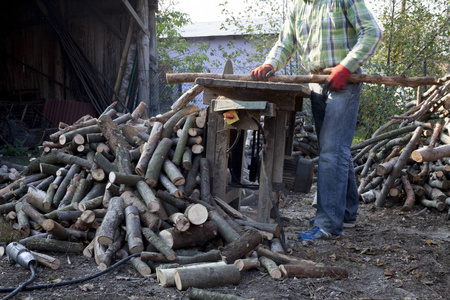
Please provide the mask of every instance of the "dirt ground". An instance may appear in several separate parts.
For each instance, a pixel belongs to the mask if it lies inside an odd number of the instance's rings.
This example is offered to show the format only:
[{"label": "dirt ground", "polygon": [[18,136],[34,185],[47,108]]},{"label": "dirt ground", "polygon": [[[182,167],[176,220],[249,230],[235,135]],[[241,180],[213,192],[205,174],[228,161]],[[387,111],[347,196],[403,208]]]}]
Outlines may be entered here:
[{"label": "dirt ground", "polygon": [[[401,213],[399,207],[394,207],[381,209],[369,204],[361,204],[356,228],[345,229],[345,235],[338,240],[303,243],[297,239],[298,233],[309,228],[309,219],[314,216],[314,209],[311,204],[314,187],[310,194],[290,194],[283,197],[280,207],[289,255],[322,263],[346,268],[349,272],[349,278],[342,280],[326,278],[287,278],[279,281],[273,280],[264,270],[255,270],[242,273],[240,285],[212,288],[208,290],[221,293],[235,295],[250,299],[450,299],[450,232],[447,212],[439,212],[433,209],[424,210],[420,205],[415,205],[413,212]],[[94,279],[80,283],[56,288],[21,292],[14,299],[154,299],[188,299],[188,291],[181,292],[174,287],[160,287],[153,276],[142,278],[128,262],[110,272]],[[48,253],[60,259],[62,265],[57,271],[42,267],[38,267],[35,281],[31,285],[50,283],[48,279],[65,281],[83,277],[99,271],[93,259],[86,259],[83,255]],[[4,255],[0,260],[0,287],[16,287],[29,278],[30,272],[22,267],[11,264]]]}]

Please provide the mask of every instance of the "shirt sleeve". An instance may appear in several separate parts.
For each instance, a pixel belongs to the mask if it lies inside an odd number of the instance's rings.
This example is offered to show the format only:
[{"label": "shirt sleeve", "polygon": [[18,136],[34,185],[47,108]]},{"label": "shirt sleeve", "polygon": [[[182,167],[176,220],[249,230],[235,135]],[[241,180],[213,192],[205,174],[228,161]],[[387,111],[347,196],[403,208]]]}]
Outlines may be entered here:
[{"label": "shirt sleeve", "polygon": [[297,49],[296,48],[295,12],[296,10],[294,5],[290,12],[289,18],[287,18],[281,29],[278,40],[277,41],[269,53],[264,63],[265,64],[269,64],[273,66],[275,71],[279,71],[285,66],[287,62],[294,54]]},{"label": "shirt sleeve", "polygon": [[344,2],[346,17],[348,21],[356,30],[358,35],[358,39],[355,45],[340,64],[344,65],[349,70],[353,73],[361,66],[363,62],[369,58],[374,53],[382,39],[382,32],[373,15],[366,6],[363,0],[349,0]]}]

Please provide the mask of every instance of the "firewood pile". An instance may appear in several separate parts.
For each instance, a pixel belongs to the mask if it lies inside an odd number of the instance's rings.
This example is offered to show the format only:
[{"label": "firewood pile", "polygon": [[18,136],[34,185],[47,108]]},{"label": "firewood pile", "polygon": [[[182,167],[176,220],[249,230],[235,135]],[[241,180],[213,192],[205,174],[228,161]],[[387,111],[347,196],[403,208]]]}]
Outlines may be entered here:
[{"label": "firewood pile", "polygon": [[[276,224],[262,224],[248,218],[222,200],[211,196],[209,179],[210,167],[207,160],[202,157],[203,148],[202,137],[205,127],[205,112],[188,103],[203,89],[195,86],[174,103],[170,112],[150,118],[145,116],[146,105],[142,103],[131,113],[123,114],[116,112],[114,103],[97,118],[86,116],[71,125],[61,124],[58,131],[50,135],[50,141],[44,141],[41,147],[42,155],[31,162],[20,174],[11,175],[8,182],[0,189],[0,214],[6,218],[20,234],[20,242],[34,252],[76,252],[92,258],[101,270],[106,269],[117,259],[135,255],[130,261],[143,277],[156,272],[158,280],[162,286],[175,286],[182,291],[190,287],[208,287],[218,285],[240,283],[240,272],[264,266],[273,278],[279,279],[283,276],[312,277],[347,277],[347,271],[336,267],[328,267],[284,255],[280,235],[280,227]],[[54,258],[46,256],[38,261],[55,269],[59,266]],[[11,173],[5,167],[4,177]],[[194,262],[197,267],[189,268]]]},{"label": "firewood pile", "polygon": [[292,156],[297,157],[301,157],[307,159],[313,159],[319,156],[318,145],[317,136],[315,132],[314,126],[307,124],[307,116],[306,112],[297,112],[295,120],[294,140],[293,147],[293,152]]},{"label": "firewood pile", "polygon": [[358,192],[362,200],[367,203],[374,202],[376,206],[381,207],[399,204],[403,205],[401,211],[410,211],[415,204],[417,204],[443,212],[450,203],[450,142],[450,75],[438,80],[441,85],[434,85],[424,93],[419,95],[418,103],[402,115],[394,116],[376,131],[371,138],[351,147],[359,184]]}]

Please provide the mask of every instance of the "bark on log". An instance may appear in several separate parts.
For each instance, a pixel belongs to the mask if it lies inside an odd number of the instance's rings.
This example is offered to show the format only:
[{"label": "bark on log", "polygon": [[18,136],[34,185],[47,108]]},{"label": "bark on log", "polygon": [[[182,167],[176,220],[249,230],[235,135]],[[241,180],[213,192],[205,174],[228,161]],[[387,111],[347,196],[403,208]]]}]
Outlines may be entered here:
[{"label": "bark on log", "polygon": [[188,105],[174,114],[168,121],[164,123],[164,128],[162,133],[162,137],[165,138],[169,138],[171,137],[173,133],[173,129],[176,123],[183,117],[199,111],[198,107],[194,105]]},{"label": "bark on log", "polygon": [[236,219],[235,222],[241,225],[249,226],[258,229],[269,232],[274,234],[275,237],[280,237],[281,233],[281,229],[279,225],[277,224],[264,223],[258,222],[251,220],[242,220]]},{"label": "bark on log", "polygon": [[151,273],[151,268],[143,261],[138,257],[135,257],[130,260],[131,263],[139,273],[140,274],[144,277],[150,275]]},{"label": "bark on log", "polygon": [[163,165],[163,169],[165,173],[172,183],[177,186],[181,186],[185,184],[185,179],[181,172],[178,168],[173,162],[166,158]]},{"label": "bark on log", "polygon": [[135,186],[138,181],[142,181],[144,179],[142,176],[133,174],[129,174],[120,172],[113,172],[109,173],[109,181],[112,183],[119,184],[117,185],[124,184],[130,186]]},{"label": "bark on log", "polygon": [[52,239],[36,238],[29,238],[24,242],[24,246],[30,250],[43,251],[51,252],[68,253],[82,253],[84,248],[82,243],[78,243],[56,240]]},{"label": "bark on log", "polygon": [[178,249],[203,245],[217,236],[218,232],[218,228],[216,223],[207,221],[201,226],[190,226],[189,230],[183,232],[179,232],[174,228],[162,230],[159,235],[164,241],[167,245],[173,249]]},{"label": "bark on log", "polygon": [[137,207],[131,205],[125,208],[126,232],[127,239],[129,251],[132,254],[141,252],[144,250],[144,246],[142,237],[139,214]]},{"label": "bark on log", "polygon": [[130,191],[127,191],[121,194],[121,196],[127,205],[132,205],[136,206],[139,212],[139,215],[141,220],[144,225],[153,231],[158,230],[156,229],[160,228],[161,223],[161,219],[155,214],[150,212],[144,202],[138,198],[135,194]]},{"label": "bark on log", "polygon": [[124,200],[120,197],[113,197],[110,203],[106,214],[98,230],[97,235],[98,242],[102,245],[110,245],[114,239],[114,235],[116,230],[122,221],[124,217]]},{"label": "bark on log", "polygon": [[176,270],[174,275],[176,286],[178,290],[185,290],[191,287],[206,288],[213,287],[221,285],[238,284],[240,283],[240,273],[236,266],[232,265],[226,265],[224,266],[208,267],[188,269],[182,268]]},{"label": "bark on log", "polygon": [[177,259],[176,253],[172,250],[173,249],[164,242],[166,241],[162,239],[152,231],[151,230],[147,228],[143,228],[142,231],[146,239],[161,253],[170,261],[173,261]]},{"label": "bark on log", "polygon": [[50,219],[46,219],[42,224],[43,229],[47,231],[48,233],[52,234],[53,237],[58,240],[67,240],[69,239],[69,235],[64,227],[60,224]]},{"label": "bark on log", "polygon": [[[159,180],[162,186],[172,195],[177,198],[184,198],[184,193],[181,188],[180,190],[175,184],[172,183],[170,179],[161,173],[160,176]],[[166,158],[166,162],[168,161]]]},{"label": "bark on log", "polygon": [[204,90],[204,86],[200,85],[194,85],[192,88],[187,91],[179,98],[175,101],[171,107],[171,110],[176,111],[178,111],[182,109],[188,105],[190,101],[196,97],[198,95]]},{"label": "bark on log", "polygon": [[[433,77],[416,77],[394,76],[382,76],[363,74],[352,74],[348,79],[348,83],[368,83],[388,85],[395,85],[411,87],[415,87],[423,85],[439,85],[443,84]],[[177,74],[169,73],[165,75],[167,83],[188,82],[194,82],[198,78],[206,78],[231,80],[254,81],[251,75],[224,74],[206,73],[179,73]],[[268,82],[296,83],[294,84],[317,83],[323,84],[327,82],[328,78],[328,75],[275,75],[268,78]]]},{"label": "bark on log", "polygon": [[159,143],[156,148],[153,155],[150,160],[147,168],[145,176],[145,180],[150,187],[154,187],[157,185],[162,166],[169,151],[172,145],[172,141],[167,138],[163,138]]},{"label": "bark on log", "polygon": [[[175,272],[178,268],[156,268],[156,271],[157,279],[161,286],[166,287],[175,286],[175,280],[174,276]],[[189,265],[184,265],[179,268],[193,268],[212,267],[226,265],[226,263],[222,261],[218,261],[220,262],[205,263],[201,263]]]},{"label": "bark on log", "polygon": [[70,227],[76,230],[82,231],[86,231],[90,229],[92,226],[95,220],[95,213],[90,210],[86,210],[81,213],[81,214],[76,220],[76,222]]},{"label": "bark on log", "polygon": [[221,300],[249,300],[249,299],[233,295],[227,294],[220,294],[220,293],[203,290],[202,289],[192,288],[189,293],[189,299],[194,300],[206,300],[210,299]]},{"label": "bark on log", "polygon": [[406,212],[411,210],[415,203],[415,194],[412,186],[410,182],[408,181],[407,176],[402,176],[401,178],[402,180],[403,188],[406,194],[406,199],[403,206],[402,205],[401,211]]},{"label": "bark on log", "polygon": [[411,155],[411,158],[415,161],[420,163],[421,162],[430,162],[438,160],[442,158],[450,156],[450,145],[444,145],[435,148],[428,146],[422,148],[418,150],[413,151]]},{"label": "bark on log", "polygon": [[147,207],[149,211],[149,212],[153,213],[157,212],[161,209],[161,205],[160,204],[152,190],[148,185],[147,183],[141,180],[136,183],[136,188],[137,188]]},{"label": "bark on log", "polygon": [[249,258],[239,259],[235,260],[234,265],[236,265],[238,267],[239,271],[247,271],[249,270],[258,268],[260,266],[260,262],[257,257],[251,257]]},{"label": "bark on log", "polygon": [[168,192],[162,190],[158,190],[156,193],[156,197],[163,201],[168,203],[183,211],[188,207],[189,203],[186,201],[169,194]]},{"label": "bark on log", "polygon": [[[215,211],[210,211],[207,218],[217,224],[219,232],[222,237],[226,242],[230,243],[236,241],[238,241],[241,237],[234,229],[219,213]],[[259,231],[258,234],[260,235]],[[259,237],[258,235],[257,238]],[[234,262],[229,262],[232,263]]]},{"label": "bark on log", "polygon": [[182,129],[182,132],[179,140],[176,146],[174,155],[172,159],[172,162],[176,165],[180,165],[181,163],[182,158],[187,142],[187,140],[189,136],[189,129],[190,129],[194,126],[195,118],[195,114],[192,114],[188,115],[185,123]]},{"label": "bark on log", "polygon": [[329,277],[339,279],[348,278],[348,271],[342,268],[333,266],[324,266],[326,267],[318,266],[291,265],[280,265],[280,269],[284,276],[290,277],[303,278],[316,278]]},{"label": "bark on log", "polygon": [[[205,262],[214,262],[221,261],[222,257],[219,250],[210,250],[210,251],[192,256],[178,256],[175,262],[183,265],[188,264],[200,263]],[[155,252],[149,252],[145,251],[141,253],[141,259],[145,261],[151,261],[156,262],[167,263],[171,262],[163,254]]]},{"label": "bark on log", "polygon": [[210,182],[210,172],[209,163],[207,159],[208,158],[201,158],[200,161],[200,173],[201,179],[200,183],[201,199],[207,203],[210,204],[214,205],[213,201],[211,197]]},{"label": "bark on log", "polygon": [[44,254],[33,251],[30,251],[30,252],[34,257],[37,261],[38,263],[42,265],[50,268],[54,270],[57,270],[60,266],[60,260],[54,257]]},{"label": "bark on log", "polygon": [[257,247],[263,240],[262,235],[255,229],[249,229],[241,236],[236,240],[226,245],[221,251],[221,252],[228,264],[232,264],[235,260],[243,258],[249,252]]},{"label": "bark on log", "polygon": [[138,175],[144,176],[148,166],[148,164],[157,146],[159,141],[160,141],[163,128],[163,123],[159,122],[155,122],[153,126],[149,137],[147,141],[143,146],[142,153],[138,162],[136,165],[135,170]]},{"label": "bark on log", "polygon": [[260,245],[257,249],[258,254],[260,257],[263,256],[267,257],[274,261],[277,265],[286,264],[298,264],[305,265],[314,266],[317,264],[312,261],[308,260],[300,259],[294,257],[279,253],[272,252],[272,251],[261,246]]},{"label": "bark on log", "polygon": [[68,172],[65,176],[58,188],[53,198],[52,203],[53,206],[58,207],[65,194],[68,187],[71,181],[77,172],[78,173],[80,170],[80,165],[77,164],[73,164],[70,168]]},{"label": "bark on log", "polygon": [[416,148],[420,138],[423,129],[420,125],[414,132],[413,136],[410,141],[404,149],[400,155],[398,160],[386,181],[382,189],[380,194],[377,198],[375,203],[377,207],[381,207],[385,204],[386,197],[395,180],[399,177],[401,171],[405,165],[408,157],[411,155],[412,151]]},{"label": "bark on log", "polygon": [[271,278],[278,280],[281,279],[282,275],[281,271],[278,267],[276,263],[272,260],[266,257],[263,256],[258,258],[261,264],[268,272]]},{"label": "bark on log", "polygon": [[109,245],[105,252],[103,257],[98,267],[100,270],[104,270],[108,268],[111,264],[111,262],[115,254],[120,250],[123,245],[125,238],[124,234],[119,234],[115,240],[111,245]]}]

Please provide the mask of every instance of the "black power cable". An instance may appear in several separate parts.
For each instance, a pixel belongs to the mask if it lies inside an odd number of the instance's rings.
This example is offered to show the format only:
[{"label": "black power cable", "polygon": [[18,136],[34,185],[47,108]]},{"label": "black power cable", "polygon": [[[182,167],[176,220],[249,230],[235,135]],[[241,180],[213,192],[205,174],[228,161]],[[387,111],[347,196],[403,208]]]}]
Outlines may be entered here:
[{"label": "black power cable", "polygon": [[[93,279],[102,275],[116,268],[127,261],[135,257],[141,256],[140,255],[140,253],[136,253],[124,258],[103,271],[98,272],[86,277],[81,278],[57,283],[40,285],[31,286],[27,287],[23,287],[22,291],[28,291],[49,288],[58,287],[66,285],[79,283],[85,281]],[[1,290],[0,288],[0,293],[9,292],[16,290],[13,288],[2,288]],[[32,271],[34,274],[34,270],[30,268]],[[3,300],[6,298],[2,299]]]},{"label": "black power cable", "polygon": [[[31,275],[29,279],[11,292],[11,293],[5,297],[1,299],[4,300],[10,299],[16,295],[21,291],[30,283],[35,279],[35,267],[37,266],[37,262],[35,261],[33,261],[33,262],[29,264],[30,272],[31,270]],[[1,289],[0,291],[1,293]]]}]

